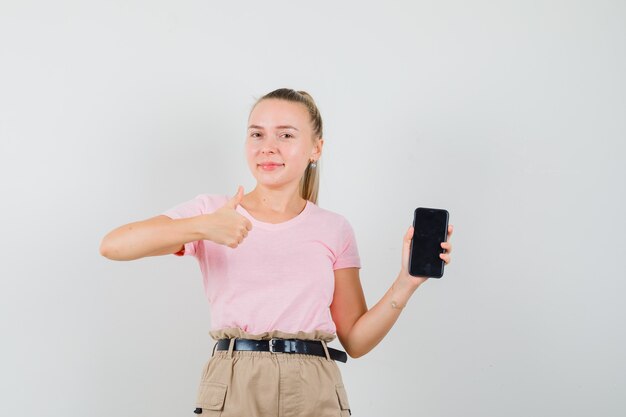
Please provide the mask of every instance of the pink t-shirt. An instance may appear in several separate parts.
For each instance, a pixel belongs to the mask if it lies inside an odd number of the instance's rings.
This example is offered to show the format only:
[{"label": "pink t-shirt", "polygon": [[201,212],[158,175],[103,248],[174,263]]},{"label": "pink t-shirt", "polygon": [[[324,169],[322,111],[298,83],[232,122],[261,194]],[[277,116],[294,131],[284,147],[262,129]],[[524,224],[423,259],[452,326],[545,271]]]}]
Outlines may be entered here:
[{"label": "pink t-shirt", "polygon": [[[349,267],[361,267],[355,236],[352,227],[342,215],[321,208],[309,200],[299,215],[285,222],[275,224],[257,221],[239,204],[235,210],[249,219],[253,226],[248,235],[236,249],[207,240],[185,243],[184,255],[194,255],[198,261],[204,280],[205,293],[210,304],[212,330],[236,327],[249,333],[256,334],[277,330],[292,333],[320,330],[335,334],[337,329],[329,312],[334,290],[334,270]],[[190,200],[161,213],[173,219],[191,217],[216,211],[230,199],[229,195],[201,194]]]}]

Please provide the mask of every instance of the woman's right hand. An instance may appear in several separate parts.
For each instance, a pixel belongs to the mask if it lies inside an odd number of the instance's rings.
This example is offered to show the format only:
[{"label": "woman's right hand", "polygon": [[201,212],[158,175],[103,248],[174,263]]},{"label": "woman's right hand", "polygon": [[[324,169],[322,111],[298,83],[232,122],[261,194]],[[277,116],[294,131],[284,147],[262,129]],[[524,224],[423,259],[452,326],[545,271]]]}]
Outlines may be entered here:
[{"label": "woman's right hand", "polygon": [[243,187],[239,186],[237,193],[223,206],[212,213],[204,215],[211,220],[206,222],[206,228],[203,232],[207,239],[219,244],[225,245],[232,248],[236,248],[244,239],[252,228],[252,224],[250,220],[236,211],[237,205],[241,203],[243,196]]}]

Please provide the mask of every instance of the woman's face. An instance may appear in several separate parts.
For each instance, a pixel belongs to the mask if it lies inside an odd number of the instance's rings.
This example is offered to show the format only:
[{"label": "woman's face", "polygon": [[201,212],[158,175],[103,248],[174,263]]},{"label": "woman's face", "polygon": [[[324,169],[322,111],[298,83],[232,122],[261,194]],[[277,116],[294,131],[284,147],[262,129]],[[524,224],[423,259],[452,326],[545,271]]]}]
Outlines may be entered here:
[{"label": "woman's face", "polygon": [[317,139],[313,142],[313,131],[308,111],[303,104],[277,99],[264,99],[255,106],[249,117],[246,143],[245,147],[248,164],[251,171],[258,183],[273,187],[295,182],[299,182],[310,160],[319,160],[323,140]]}]

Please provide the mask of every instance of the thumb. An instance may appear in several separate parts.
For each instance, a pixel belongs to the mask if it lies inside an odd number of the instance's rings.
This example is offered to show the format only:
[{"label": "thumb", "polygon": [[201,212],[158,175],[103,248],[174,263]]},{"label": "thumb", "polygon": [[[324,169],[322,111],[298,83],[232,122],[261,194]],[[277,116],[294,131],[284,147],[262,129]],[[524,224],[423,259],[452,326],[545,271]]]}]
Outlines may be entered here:
[{"label": "thumb", "polygon": [[402,255],[402,267],[404,270],[408,270],[408,266],[410,254],[411,241],[414,233],[414,226],[410,226],[403,238]]},{"label": "thumb", "polygon": [[414,228],[412,225],[407,231],[404,238],[404,244],[406,245],[410,245],[412,239],[414,234]]},{"label": "thumb", "polygon": [[226,205],[231,208],[234,209],[236,208],[238,204],[240,204],[243,197],[243,187],[239,186],[236,194],[228,201]]},{"label": "thumb", "polygon": [[408,256],[410,251],[411,243],[414,233],[414,228],[412,225],[407,231],[404,237],[403,242],[403,253],[405,253],[407,257]]}]

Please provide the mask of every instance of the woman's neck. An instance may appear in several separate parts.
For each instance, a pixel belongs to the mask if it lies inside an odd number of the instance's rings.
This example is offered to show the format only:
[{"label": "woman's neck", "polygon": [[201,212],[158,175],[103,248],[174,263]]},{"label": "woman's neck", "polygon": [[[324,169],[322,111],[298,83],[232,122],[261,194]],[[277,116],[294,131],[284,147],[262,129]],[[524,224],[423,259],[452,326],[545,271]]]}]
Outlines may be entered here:
[{"label": "woman's neck", "polygon": [[293,190],[273,190],[261,189],[258,187],[243,197],[242,204],[246,210],[271,215],[296,215],[300,213],[306,205],[306,200],[300,196],[298,190],[294,193]]}]

